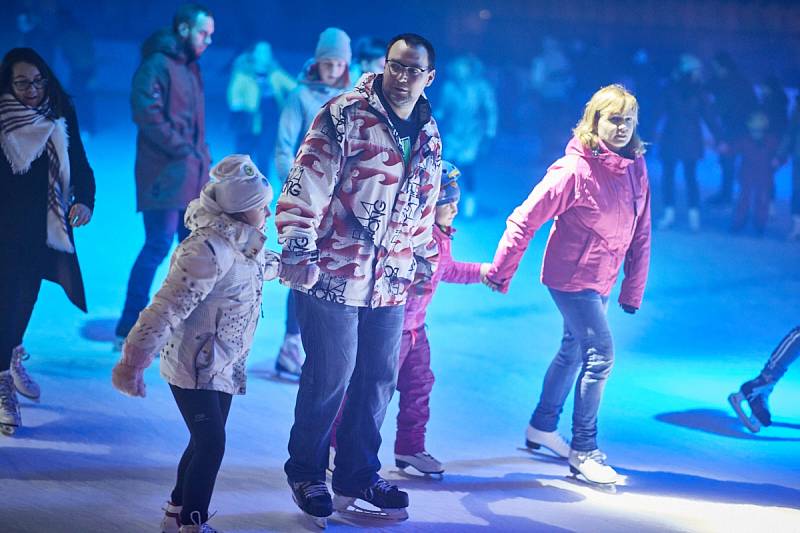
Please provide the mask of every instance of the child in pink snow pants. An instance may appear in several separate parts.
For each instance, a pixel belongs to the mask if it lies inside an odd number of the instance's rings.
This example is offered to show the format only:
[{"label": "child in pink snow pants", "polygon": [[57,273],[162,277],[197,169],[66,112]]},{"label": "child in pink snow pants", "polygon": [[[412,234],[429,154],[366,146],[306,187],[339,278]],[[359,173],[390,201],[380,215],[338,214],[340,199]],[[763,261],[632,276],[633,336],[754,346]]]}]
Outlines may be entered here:
[{"label": "child in pink snow pants", "polygon": [[[410,295],[405,306],[403,331],[399,356],[397,388],[399,395],[399,408],[395,446],[396,465],[401,468],[412,467],[423,474],[440,474],[444,472],[443,464],[426,451],[425,440],[426,426],[430,418],[429,399],[435,379],[430,364],[430,347],[425,329],[425,320],[427,308],[440,281],[465,284],[480,283],[490,267],[489,263],[468,263],[454,261],[451,254],[451,243],[455,229],[451,226],[458,211],[460,191],[457,181],[460,172],[453,164],[443,161],[441,187],[436,209],[436,216],[433,236],[439,251],[438,267],[429,281]],[[336,446],[335,431],[341,415],[341,409],[331,439],[332,447]]]}]

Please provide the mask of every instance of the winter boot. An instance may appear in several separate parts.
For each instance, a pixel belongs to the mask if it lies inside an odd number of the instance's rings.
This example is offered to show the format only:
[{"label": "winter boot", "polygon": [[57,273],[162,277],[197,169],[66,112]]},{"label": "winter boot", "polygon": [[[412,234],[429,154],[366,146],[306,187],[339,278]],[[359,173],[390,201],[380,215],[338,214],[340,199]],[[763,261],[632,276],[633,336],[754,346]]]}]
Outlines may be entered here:
[{"label": "winter boot", "polygon": [[662,217],[657,224],[657,228],[660,230],[668,230],[674,225],[675,221],[675,211],[674,207],[665,207]]},{"label": "winter boot", "polygon": [[40,387],[30,376],[22,364],[22,361],[26,360],[30,357],[21,344],[13,349],[10,371],[13,378],[14,384],[18,392],[22,395],[34,401],[38,401],[40,397]]},{"label": "winter boot", "polygon": [[278,356],[275,365],[275,370],[278,375],[287,375],[292,377],[299,378],[303,364],[305,360],[305,355],[300,334],[291,334],[287,333],[280,348]]},{"label": "winter boot", "polygon": [[5,435],[10,436],[14,434],[17,428],[21,426],[21,417],[13,377],[10,370],[0,372],[0,432]]},{"label": "winter boot", "polygon": [[560,458],[568,458],[570,453],[570,444],[556,431],[549,432],[538,430],[529,424],[526,430],[526,447],[532,450],[538,450],[543,447],[548,449]]}]

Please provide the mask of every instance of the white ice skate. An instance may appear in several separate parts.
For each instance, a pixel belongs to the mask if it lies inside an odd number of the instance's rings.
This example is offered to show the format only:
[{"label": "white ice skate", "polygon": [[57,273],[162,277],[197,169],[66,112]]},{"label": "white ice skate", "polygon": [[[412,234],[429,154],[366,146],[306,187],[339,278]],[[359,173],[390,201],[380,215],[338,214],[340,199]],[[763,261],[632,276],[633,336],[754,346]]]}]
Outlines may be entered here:
[{"label": "white ice skate", "polygon": [[13,435],[21,424],[21,418],[16,390],[11,372],[12,371],[8,370],[0,373],[0,433],[9,436]]},{"label": "white ice skate", "polygon": [[275,363],[275,372],[280,377],[298,379],[300,376],[303,364],[305,360],[305,355],[300,334],[291,334],[287,333],[280,348],[278,356]]},{"label": "white ice skate", "polygon": [[343,517],[359,521],[391,521],[396,522],[403,521],[408,518],[407,508],[409,504],[408,494],[380,477],[375,484],[357,493],[345,493],[334,488],[333,508]]},{"label": "white ice skate", "polygon": [[587,452],[571,450],[568,459],[571,473],[579,480],[594,485],[615,485],[620,479],[618,473],[611,467],[605,464],[606,458],[605,454],[596,449]]},{"label": "white ice skate", "polygon": [[671,229],[675,222],[676,216],[674,207],[665,207],[662,217],[659,220],[656,227],[660,230],[666,230]]},{"label": "white ice skate", "polygon": [[442,463],[435,458],[426,451],[422,451],[412,455],[407,455],[395,454],[395,463],[398,468],[403,469],[412,467],[422,474],[429,475],[439,475],[443,474],[445,470]]},{"label": "white ice skate", "polygon": [[539,430],[528,424],[526,431],[526,446],[530,451],[539,450],[544,447],[560,458],[568,459],[570,452],[570,446],[566,439],[556,431],[548,432]]},{"label": "white ice skate", "polygon": [[183,507],[175,505],[168,501],[163,509],[165,513],[161,523],[161,533],[179,533],[181,525],[180,522],[180,513]]},{"label": "white ice skate", "polygon": [[40,397],[40,387],[30,376],[22,364],[22,361],[26,360],[30,357],[21,344],[13,349],[10,369],[13,379],[15,387],[19,393],[27,398],[38,402]]}]

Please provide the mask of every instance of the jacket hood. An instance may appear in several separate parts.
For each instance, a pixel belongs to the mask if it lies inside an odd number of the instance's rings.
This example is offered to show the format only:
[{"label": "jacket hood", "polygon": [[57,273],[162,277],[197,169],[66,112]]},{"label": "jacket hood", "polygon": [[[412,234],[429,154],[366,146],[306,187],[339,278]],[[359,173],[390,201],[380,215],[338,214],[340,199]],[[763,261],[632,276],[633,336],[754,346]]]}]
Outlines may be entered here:
[{"label": "jacket hood", "polygon": [[248,257],[253,258],[261,251],[266,241],[266,237],[261,231],[254,227],[234,219],[223,212],[215,203],[212,198],[202,197],[192,201],[186,209],[184,221],[186,228],[192,231],[202,228],[210,228],[229,241],[232,246]]},{"label": "jacket hood", "polygon": [[152,55],[160,52],[172,58],[184,61],[186,60],[186,55],[183,51],[178,38],[172,30],[168,28],[164,28],[155,32],[146,39],[141,48],[141,52],[142,58],[146,58]]},{"label": "jacket hood", "polygon": [[614,174],[624,174],[629,166],[635,162],[635,160],[627,158],[613,151],[609,150],[603,142],[599,140],[599,147],[596,149],[584,146],[579,138],[573,137],[568,144],[565,151],[565,155],[575,155],[582,158],[588,162],[594,161],[599,163]]},{"label": "jacket hood", "polygon": [[[383,115],[387,117],[389,116],[379,97],[375,88],[376,84],[382,84],[383,74],[369,73],[365,73],[359,80],[356,85],[354,90],[365,98],[370,106]],[[430,122],[432,118],[432,112],[431,107],[424,92],[420,97],[416,105],[420,112],[419,116],[422,124],[426,124]]]}]

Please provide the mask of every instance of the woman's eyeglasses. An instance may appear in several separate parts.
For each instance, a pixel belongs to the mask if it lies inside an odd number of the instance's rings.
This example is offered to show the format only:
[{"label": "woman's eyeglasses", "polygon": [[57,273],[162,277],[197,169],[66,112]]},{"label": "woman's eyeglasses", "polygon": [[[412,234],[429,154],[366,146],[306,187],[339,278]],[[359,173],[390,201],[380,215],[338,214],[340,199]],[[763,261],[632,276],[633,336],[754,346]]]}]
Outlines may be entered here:
[{"label": "woman's eyeglasses", "polygon": [[37,90],[41,90],[46,87],[48,82],[47,78],[38,78],[32,81],[28,80],[17,80],[12,82],[13,87],[20,92],[27,92],[31,87],[35,87]]}]

